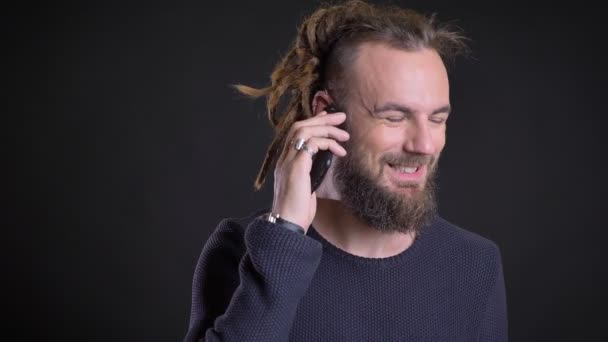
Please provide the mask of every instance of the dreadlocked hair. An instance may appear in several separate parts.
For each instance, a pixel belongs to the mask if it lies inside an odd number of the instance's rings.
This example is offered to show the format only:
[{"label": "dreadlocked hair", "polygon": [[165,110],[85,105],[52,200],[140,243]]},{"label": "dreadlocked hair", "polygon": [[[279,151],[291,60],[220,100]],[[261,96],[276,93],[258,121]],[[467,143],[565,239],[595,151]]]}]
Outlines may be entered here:
[{"label": "dreadlocked hair", "polygon": [[345,87],[348,67],[356,57],[357,46],[365,42],[382,42],[390,46],[411,51],[429,47],[436,50],[444,60],[468,51],[464,42],[466,38],[450,26],[436,24],[435,15],[425,16],[413,10],[390,6],[371,5],[361,0],[350,0],[340,4],[333,5],[324,4],[305,19],[298,29],[297,36],[284,57],[278,63],[270,76],[271,84],[264,88],[255,88],[240,84],[234,86],[239,92],[252,98],[257,98],[263,96],[267,97],[267,114],[275,133],[254,183],[254,187],[257,191],[263,186],[270,167],[275,162],[291,126],[297,121],[312,117],[311,100],[317,90],[329,89],[343,101],[349,93]]}]

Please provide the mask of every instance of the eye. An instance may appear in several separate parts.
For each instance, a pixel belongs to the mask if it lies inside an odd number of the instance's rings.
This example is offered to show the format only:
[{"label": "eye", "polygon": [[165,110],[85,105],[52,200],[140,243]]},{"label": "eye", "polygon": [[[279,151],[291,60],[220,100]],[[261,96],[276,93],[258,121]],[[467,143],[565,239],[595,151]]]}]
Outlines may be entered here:
[{"label": "eye", "polygon": [[375,115],[380,119],[385,120],[391,123],[398,123],[403,121],[406,119],[406,115],[405,115],[401,112],[392,110],[388,110]]},{"label": "eye", "polygon": [[432,115],[429,120],[434,123],[438,124],[442,124],[446,122],[447,120],[447,115]]},{"label": "eye", "polygon": [[391,116],[393,117],[389,117],[385,118],[387,121],[395,123],[400,122],[404,120],[404,117],[402,116]]}]

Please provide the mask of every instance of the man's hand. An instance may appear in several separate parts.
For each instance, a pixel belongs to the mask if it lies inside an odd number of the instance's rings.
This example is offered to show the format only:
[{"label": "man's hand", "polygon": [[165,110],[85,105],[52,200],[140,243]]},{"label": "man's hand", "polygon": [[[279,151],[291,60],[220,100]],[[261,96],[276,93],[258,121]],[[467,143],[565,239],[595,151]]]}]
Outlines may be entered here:
[{"label": "man's hand", "polygon": [[[311,182],[310,173],[312,166],[313,154],[321,150],[330,150],[335,156],[346,156],[346,150],[335,141],[345,141],[349,139],[349,134],[345,131],[335,127],[345,121],[346,115],[341,112],[333,113],[321,112],[317,116],[296,122],[292,126],[286,138],[282,153],[277,161],[274,173],[274,194],[272,212],[286,220],[299,225],[307,231],[314,218],[316,210],[316,194],[311,192]],[[302,149],[298,151],[294,146],[294,142],[299,139],[304,139],[305,143],[309,150]]]}]

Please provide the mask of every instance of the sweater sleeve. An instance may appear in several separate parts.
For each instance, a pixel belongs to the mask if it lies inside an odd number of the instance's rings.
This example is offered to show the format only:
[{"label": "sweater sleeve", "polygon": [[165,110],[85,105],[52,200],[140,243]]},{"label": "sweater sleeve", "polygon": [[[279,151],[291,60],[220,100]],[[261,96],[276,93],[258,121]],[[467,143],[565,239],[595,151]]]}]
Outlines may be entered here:
[{"label": "sweater sleeve", "polygon": [[508,322],[506,296],[504,276],[500,252],[497,246],[495,248],[495,280],[486,303],[485,313],[482,319],[477,341],[480,342],[508,342]]},{"label": "sweater sleeve", "polygon": [[299,301],[306,292],[321,259],[322,245],[317,241],[307,236],[288,230],[256,217],[244,230],[234,220],[224,220],[205,244],[195,270],[192,289],[192,305],[189,328],[185,341],[287,341]]}]

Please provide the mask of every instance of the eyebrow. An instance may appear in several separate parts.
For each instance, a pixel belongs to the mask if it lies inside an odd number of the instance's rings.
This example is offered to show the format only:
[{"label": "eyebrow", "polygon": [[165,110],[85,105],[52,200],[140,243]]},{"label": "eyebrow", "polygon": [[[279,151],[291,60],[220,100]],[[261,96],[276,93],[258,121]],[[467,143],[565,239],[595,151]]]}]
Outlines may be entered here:
[{"label": "eyebrow", "polygon": [[[387,111],[399,111],[405,114],[412,114],[415,112],[410,107],[399,104],[392,102],[388,102],[380,107],[374,108],[374,113],[377,113]],[[446,113],[448,114],[452,111],[450,105],[445,105],[441,107],[434,110],[431,115],[442,113]]]}]

